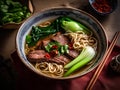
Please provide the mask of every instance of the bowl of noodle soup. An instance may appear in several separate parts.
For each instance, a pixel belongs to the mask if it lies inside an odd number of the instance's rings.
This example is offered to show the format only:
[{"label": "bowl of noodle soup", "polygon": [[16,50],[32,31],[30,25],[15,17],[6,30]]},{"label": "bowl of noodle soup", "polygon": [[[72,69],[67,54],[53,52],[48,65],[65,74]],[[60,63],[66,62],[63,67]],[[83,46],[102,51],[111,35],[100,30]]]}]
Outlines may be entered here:
[{"label": "bowl of noodle soup", "polygon": [[[101,24],[92,16],[85,12],[84,11],[72,8],[53,8],[45,10],[39,12],[35,14],[23,23],[19,29],[18,34],[17,32],[16,43],[17,51],[18,55],[23,63],[31,70],[35,73],[41,76],[54,79],[68,79],[80,77],[88,73],[98,66],[102,59],[106,51],[108,45],[107,41],[107,37],[105,33],[105,31]],[[81,53],[86,47],[90,47],[94,51],[94,55],[89,62],[84,65],[78,67],[74,66],[77,70],[73,71],[72,73],[66,74],[65,73],[70,70],[66,69],[68,63],[72,62],[75,58],[81,59],[80,55]],[[79,23],[82,28],[79,32],[76,27],[74,29],[74,26],[77,26],[75,22]],[[65,22],[65,20],[72,21],[72,25],[71,27],[71,22],[69,23]],[[90,58],[90,53],[85,56],[85,57],[89,56]],[[64,26],[64,24],[69,26]],[[82,29],[85,29],[85,31],[83,30]],[[71,30],[68,29],[70,28]]]}]

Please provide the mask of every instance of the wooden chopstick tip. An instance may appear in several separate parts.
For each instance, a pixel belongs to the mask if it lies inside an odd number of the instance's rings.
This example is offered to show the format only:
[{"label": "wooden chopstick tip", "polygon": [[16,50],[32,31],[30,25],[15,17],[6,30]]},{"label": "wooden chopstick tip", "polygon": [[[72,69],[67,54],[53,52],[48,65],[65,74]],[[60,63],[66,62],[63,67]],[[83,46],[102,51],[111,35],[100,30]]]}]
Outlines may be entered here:
[{"label": "wooden chopstick tip", "polygon": [[117,32],[116,32],[109,47],[106,53],[105,52],[105,57],[104,55],[103,60],[98,67],[95,72],[93,76],[89,82],[87,88],[86,86],[86,90],[92,90],[92,89],[94,85],[97,80],[97,79],[99,76],[107,60],[115,45],[120,35],[120,31],[119,31]]}]

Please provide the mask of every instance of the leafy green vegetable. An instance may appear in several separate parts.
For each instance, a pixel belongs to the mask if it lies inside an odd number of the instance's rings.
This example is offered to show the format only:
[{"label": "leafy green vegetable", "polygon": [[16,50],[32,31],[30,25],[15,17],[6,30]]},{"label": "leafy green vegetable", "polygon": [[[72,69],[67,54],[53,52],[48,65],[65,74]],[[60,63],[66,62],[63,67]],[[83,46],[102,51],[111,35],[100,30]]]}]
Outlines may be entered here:
[{"label": "leafy green vegetable", "polygon": [[69,76],[69,75],[77,70],[85,65],[92,60],[95,55],[95,51],[91,46],[87,46],[84,48],[83,49],[79,56],[72,61],[63,67],[66,69],[68,69],[67,73],[66,71],[64,75],[65,76]]},{"label": "leafy green vegetable", "polygon": [[[35,45],[39,39],[41,39],[51,34],[53,34],[59,31],[61,27],[60,28],[59,19],[56,19],[54,22],[52,22],[53,23],[45,27],[35,26],[32,27],[31,33],[29,34],[31,36],[31,40],[30,40],[32,42],[28,43],[29,46],[32,46]],[[28,41],[25,41],[28,42]],[[27,39],[26,39],[27,40]]]},{"label": "leafy green vegetable", "polygon": [[92,54],[94,55],[95,53],[94,49],[90,46],[87,46],[84,48],[83,49],[79,56],[66,65],[65,65],[64,69],[65,67],[66,69],[71,67],[77,63],[81,60],[82,60],[88,56]]},{"label": "leafy green vegetable", "polygon": [[69,30],[73,32],[76,32],[82,30],[84,29],[80,27],[76,22],[71,21],[67,22],[69,21],[63,21],[62,23],[63,27],[65,30]]},{"label": "leafy green vegetable", "polygon": [[90,34],[89,28],[88,28],[79,22],[76,21],[71,19],[72,18],[66,17],[62,17],[61,20],[61,27],[65,30],[69,32],[77,32],[82,31],[86,33],[86,34]]},{"label": "leafy green vegetable", "polygon": [[0,0],[0,25],[5,25],[3,24],[14,22],[18,23],[24,19],[30,16],[30,13],[27,7],[22,5],[20,2],[11,0]]},{"label": "leafy green vegetable", "polygon": [[31,40],[32,37],[29,35],[27,35],[26,38],[27,43],[31,43],[32,38]]}]

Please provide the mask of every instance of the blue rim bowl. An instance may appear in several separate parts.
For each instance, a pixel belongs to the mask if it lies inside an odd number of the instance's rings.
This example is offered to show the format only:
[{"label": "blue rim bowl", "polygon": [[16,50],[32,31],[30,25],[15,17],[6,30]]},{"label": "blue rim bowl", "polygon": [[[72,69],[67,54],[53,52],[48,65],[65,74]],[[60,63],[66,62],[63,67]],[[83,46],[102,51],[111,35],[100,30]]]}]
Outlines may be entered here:
[{"label": "blue rim bowl", "polygon": [[[94,18],[94,17],[87,13],[81,10],[76,9],[72,8],[53,8],[45,10],[44,10],[35,14],[23,23],[19,29],[19,30],[16,37],[16,47],[18,55],[19,56],[21,60],[25,65],[26,66],[35,73],[41,76],[48,77],[46,78],[58,79],[62,79],[62,80],[66,79],[70,79],[80,77],[86,74],[91,71],[96,67],[97,67],[102,60],[103,57],[107,49],[108,43],[107,37],[105,31],[103,27],[98,21],[98,20]],[[97,52],[98,52],[95,58],[94,62],[91,66],[76,74],[66,77],[60,77],[56,78],[48,76],[49,75],[45,75],[37,71],[32,64],[28,61],[24,51],[25,47],[24,48],[25,44],[25,41],[26,35],[30,32],[33,25],[36,25],[43,21],[51,19],[53,19],[60,16],[65,16],[63,15],[68,16],[72,18],[82,22],[86,25],[91,28],[96,36],[96,37],[98,40],[98,45]]]}]

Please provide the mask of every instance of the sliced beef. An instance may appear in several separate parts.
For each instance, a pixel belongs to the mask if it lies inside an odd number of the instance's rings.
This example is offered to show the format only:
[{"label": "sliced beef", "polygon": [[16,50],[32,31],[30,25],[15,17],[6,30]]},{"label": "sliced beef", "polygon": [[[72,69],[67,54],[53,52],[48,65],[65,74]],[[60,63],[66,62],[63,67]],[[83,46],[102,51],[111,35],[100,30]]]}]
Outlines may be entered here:
[{"label": "sliced beef", "polygon": [[46,52],[43,50],[34,50],[36,51],[32,51],[27,55],[29,56],[27,56],[29,61],[32,62],[40,62],[44,61],[51,62],[55,62],[56,63],[65,65],[71,61],[67,56],[63,55],[53,57],[48,59],[49,58],[45,58]]},{"label": "sliced beef", "polygon": [[57,56],[52,59],[54,61],[57,63],[61,63],[65,65],[71,61],[69,58],[64,55],[59,55],[61,56]]},{"label": "sliced beef", "polygon": [[42,48],[44,49],[45,46],[48,45],[49,42],[51,42],[51,37],[52,39],[53,35],[49,35],[49,36],[43,39],[42,42]]},{"label": "sliced beef", "polygon": [[67,55],[72,58],[76,58],[80,53],[79,51],[75,50],[69,50],[69,53]]},{"label": "sliced beef", "polygon": [[29,61],[34,62],[39,62],[40,60],[45,58],[45,56],[46,52],[43,50],[34,50],[36,51],[32,51],[27,55],[29,56],[27,56]]},{"label": "sliced beef", "polygon": [[47,46],[48,44],[51,40],[49,38],[48,40],[44,40],[42,41],[43,47]]},{"label": "sliced beef", "polygon": [[61,56],[57,56],[49,59],[45,58],[40,60],[40,62],[42,61],[45,62],[43,61],[49,62],[53,62],[59,64],[65,65],[71,61],[69,58],[63,55],[59,55]]},{"label": "sliced beef", "polygon": [[52,39],[53,35],[50,35],[46,37],[45,38],[38,41],[37,45],[39,48],[37,49],[44,49],[45,46],[50,42],[51,42],[51,37]]},{"label": "sliced beef", "polygon": [[55,41],[60,42],[61,46],[62,45],[68,44],[69,40],[68,38],[59,32],[57,33],[56,34],[56,35],[51,38],[51,39]]}]

